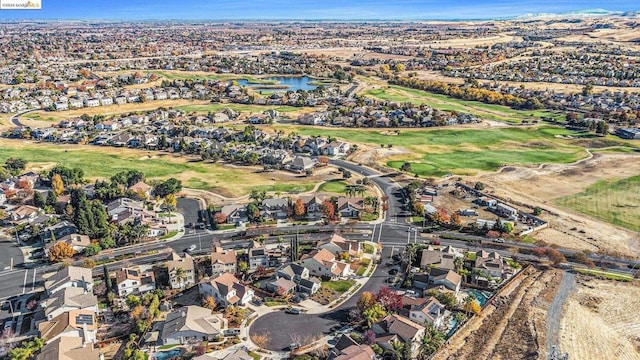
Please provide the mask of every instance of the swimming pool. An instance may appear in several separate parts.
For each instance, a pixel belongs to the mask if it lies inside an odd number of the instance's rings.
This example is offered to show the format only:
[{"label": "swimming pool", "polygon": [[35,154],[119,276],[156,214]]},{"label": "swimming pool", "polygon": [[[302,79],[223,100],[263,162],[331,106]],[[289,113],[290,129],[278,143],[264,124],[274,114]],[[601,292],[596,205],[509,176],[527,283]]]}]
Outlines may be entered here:
[{"label": "swimming pool", "polygon": [[474,296],[480,305],[480,306],[484,306],[488,300],[492,295],[491,293],[481,291],[477,290],[467,290],[467,293]]},{"label": "swimming pool", "polygon": [[181,355],[185,352],[185,349],[181,347],[182,348],[171,349],[173,350],[163,351],[157,352],[153,354],[152,359],[157,360],[166,360],[170,359],[175,358]]}]

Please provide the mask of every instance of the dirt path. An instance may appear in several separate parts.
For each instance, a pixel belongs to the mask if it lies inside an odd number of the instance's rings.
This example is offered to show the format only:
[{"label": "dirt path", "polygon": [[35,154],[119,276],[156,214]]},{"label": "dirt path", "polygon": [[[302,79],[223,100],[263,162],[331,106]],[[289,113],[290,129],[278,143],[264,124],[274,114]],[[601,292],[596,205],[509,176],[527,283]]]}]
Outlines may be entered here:
[{"label": "dirt path", "polygon": [[565,304],[566,300],[575,287],[576,281],[576,274],[564,271],[562,273],[562,279],[559,285],[556,295],[548,309],[547,318],[547,348],[550,354],[552,350],[552,346],[557,346],[559,343],[560,321],[561,323],[563,305]]}]

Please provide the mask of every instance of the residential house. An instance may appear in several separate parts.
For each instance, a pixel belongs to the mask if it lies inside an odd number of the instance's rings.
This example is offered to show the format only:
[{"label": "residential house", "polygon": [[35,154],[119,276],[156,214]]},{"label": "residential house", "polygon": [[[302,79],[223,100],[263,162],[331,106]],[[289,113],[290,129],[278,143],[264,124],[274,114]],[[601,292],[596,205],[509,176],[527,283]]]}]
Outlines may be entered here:
[{"label": "residential house", "polygon": [[407,303],[410,303],[409,307],[409,319],[418,324],[423,324],[428,323],[434,325],[435,328],[439,328],[443,323],[445,316],[445,306],[440,303],[435,297],[421,298],[411,298],[403,297],[403,305],[407,307]]},{"label": "residential house", "polygon": [[345,278],[351,274],[351,270],[349,264],[341,261],[337,261],[332,253],[324,248],[320,250],[316,250],[304,256],[301,261],[302,265],[309,269],[310,274],[316,276],[335,280],[341,278]]},{"label": "residential house", "polygon": [[164,262],[168,272],[170,285],[172,289],[181,289],[189,286],[195,284],[195,271],[193,258],[188,254],[184,254],[184,257],[180,257],[177,253],[173,252],[168,261]]},{"label": "residential house", "polygon": [[147,184],[143,181],[142,180],[129,187],[128,190],[133,192],[139,196],[141,198],[150,198],[153,187]]},{"label": "residential house", "polygon": [[313,195],[310,196],[302,196],[300,197],[305,207],[305,212],[307,219],[312,220],[322,219],[322,204],[324,197]]},{"label": "residential house", "polygon": [[224,250],[220,247],[216,246],[211,256],[211,260],[212,274],[214,277],[222,274],[227,273],[235,274],[237,267],[237,256],[235,250]]},{"label": "residential house", "polygon": [[119,297],[123,298],[128,295],[133,294],[142,294],[156,289],[156,284],[154,272],[150,269],[145,269],[138,267],[133,268],[124,268],[116,271],[115,282]]},{"label": "residential house", "polygon": [[280,199],[273,198],[269,199],[264,199],[261,204],[260,209],[262,217],[269,220],[275,220],[286,219],[289,214],[289,204],[287,199]]},{"label": "residential house", "polygon": [[355,240],[348,240],[337,234],[333,234],[329,240],[322,240],[317,243],[317,249],[325,249],[331,252],[335,256],[339,258],[341,254],[347,254],[349,258],[353,259],[361,256],[362,250],[361,243]]},{"label": "residential house", "polygon": [[340,156],[345,155],[349,152],[350,148],[350,144],[345,142],[334,141],[324,146],[324,148],[322,152],[327,155],[334,156]]},{"label": "residential house", "polygon": [[199,291],[202,296],[211,296],[215,298],[217,303],[225,307],[232,305],[245,305],[253,298],[254,294],[253,290],[241,284],[239,280],[233,275],[229,273],[225,273],[211,280],[202,282],[199,285]]},{"label": "residential house", "polygon": [[411,353],[415,354],[419,346],[420,340],[423,336],[426,328],[406,318],[399,315],[394,314],[387,316],[372,326],[372,330],[376,335],[376,343],[384,349],[392,349],[392,345],[396,340],[411,345]]},{"label": "residential house", "polygon": [[93,344],[85,342],[81,337],[61,336],[55,340],[48,343],[41,349],[40,353],[36,356],[36,360],[98,360],[101,358],[99,350],[95,349]]},{"label": "residential house", "polygon": [[57,241],[60,242],[65,242],[73,248],[76,253],[83,252],[91,243],[90,239],[87,235],[83,235],[75,233],[64,236]]},{"label": "residential house", "polygon": [[337,203],[337,211],[341,217],[346,218],[359,218],[361,213],[364,208],[364,200],[361,198],[357,198],[339,197]]},{"label": "residential house", "polygon": [[317,160],[309,157],[303,156],[297,156],[292,160],[284,165],[286,169],[296,172],[304,172],[313,168],[317,164]]},{"label": "residential house", "polygon": [[46,292],[50,295],[68,287],[74,287],[81,288],[90,293],[93,288],[92,272],[91,269],[74,266],[69,266],[63,268],[45,281],[44,285]]},{"label": "residential house", "polygon": [[222,207],[221,212],[226,215],[227,223],[231,224],[240,225],[248,222],[247,210],[245,205],[226,205]]},{"label": "residential house", "polygon": [[95,312],[91,310],[72,310],[63,313],[47,321],[38,324],[39,337],[46,340],[47,344],[53,341],[64,336],[82,338],[85,343],[95,343],[98,325]]},{"label": "residential house", "polygon": [[10,217],[11,221],[16,222],[32,222],[37,217],[40,210],[36,207],[28,205],[22,205],[17,208],[11,211]]},{"label": "residential house", "polygon": [[456,265],[455,263],[457,258],[463,258],[464,256],[460,251],[450,246],[446,246],[443,248],[438,250],[429,245],[426,249],[422,250],[420,266],[423,269],[432,268],[436,268],[450,270],[456,270]]},{"label": "residential house", "polygon": [[286,265],[282,265],[276,272],[275,276],[279,279],[282,278],[290,281],[296,284],[298,292],[306,293],[312,295],[320,289],[322,280],[316,277],[311,277],[308,269],[305,267],[295,263],[291,263]]},{"label": "residential house", "polygon": [[204,341],[218,341],[223,335],[223,330],[227,328],[227,322],[222,315],[218,313],[214,313],[209,309],[193,305],[174,310],[168,314],[162,326],[160,334],[161,343],[165,345],[195,343],[199,344]]},{"label": "residential house", "polygon": [[361,345],[354,340],[349,336],[345,334],[340,337],[333,348],[329,350],[328,360],[372,360],[376,359],[375,351],[368,345]]},{"label": "residential house", "polygon": [[18,179],[17,183],[19,188],[26,189],[33,189],[37,185],[40,178],[40,175],[33,172],[29,172],[19,176]]},{"label": "residential house", "polygon": [[[442,285],[451,290],[457,295],[460,289],[462,281],[462,276],[452,270],[434,268],[430,270],[429,277],[429,285]],[[415,276],[414,279],[415,282]]]},{"label": "residential house", "polygon": [[291,294],[294,293],[298,285],[294,282],[285,278],[277,278],[267,284],[267,289],[270,291],[279,295]]},{"label": "residential house", "polygon": [[98,313],[98,300],[96,296],[83,288],[75,287],[67,287],[50,295],[46,300],[42,301],[40,305],[43,310],[44,319],[50,320],[64,313],[74,310],[86,310]]},{"label": "residential house", "polygon": [[476,258],[473,267],[471,280],[475,283],[482,286],[488,286],[491,281],[491,278],[496,278],[502,281],[505,270],[505,265],[501,255],[496,252],[489,252],[482,250],[476,252]]}]

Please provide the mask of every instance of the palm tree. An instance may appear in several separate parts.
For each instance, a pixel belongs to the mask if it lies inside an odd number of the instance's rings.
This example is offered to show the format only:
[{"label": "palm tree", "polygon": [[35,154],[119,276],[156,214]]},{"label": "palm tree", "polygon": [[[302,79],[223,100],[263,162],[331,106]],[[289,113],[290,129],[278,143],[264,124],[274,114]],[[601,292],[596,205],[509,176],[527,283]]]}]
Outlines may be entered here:
[{"label": "palm tree", "polygon": [[177,280],[180,284],[183,284],[186,280],[187,279],[186,272],[183,268],[179,267],[175,269],[175,276]]},{"label": "palm tree", "polygon": [[420,340],[420,343],[418,353],[418,359],[426,359],[434,353],[441,348],[444,343],[444,334],[436,330],[432,323],[426,323],[425,326],[425,332],[423,336]]},{"label": "palm tree", "polygon": [[463,299],[463,308],[467,314],[468,317],[470,314],[473,302],[476,301],[475,295],[471,293]]},{"label": "palm tree", "polygon": [[383,359],[394,360],[404,360],[405,344],[397,340],[394,340],[391,344],[391,348],[386,350],[383,355]]}]

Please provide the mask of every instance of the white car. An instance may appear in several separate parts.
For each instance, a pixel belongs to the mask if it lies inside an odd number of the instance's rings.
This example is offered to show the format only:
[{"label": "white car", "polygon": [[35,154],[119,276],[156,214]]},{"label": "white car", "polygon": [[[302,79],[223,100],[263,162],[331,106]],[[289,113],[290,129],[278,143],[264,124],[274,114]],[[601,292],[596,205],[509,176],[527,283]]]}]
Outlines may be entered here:
[{"label": "white car", "polygon": [[186,252],[190,252],[188,253],[195,251],[197,247],[194,243],[193,245],[191,245],[188,249],[187,247]]},{"label": "white car", "polygon": [[493,242],[500,243],[505,243],[505,239],[501,238],[497,238],[493,240],[495,241]]}]

